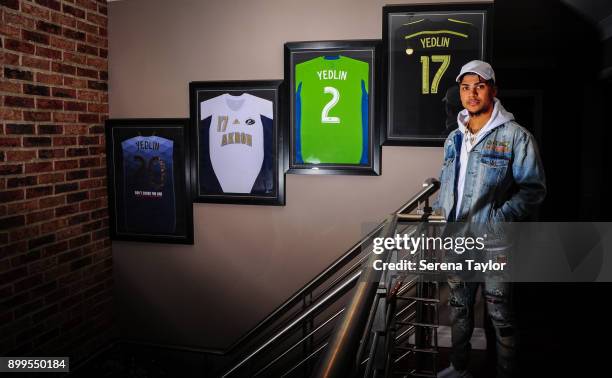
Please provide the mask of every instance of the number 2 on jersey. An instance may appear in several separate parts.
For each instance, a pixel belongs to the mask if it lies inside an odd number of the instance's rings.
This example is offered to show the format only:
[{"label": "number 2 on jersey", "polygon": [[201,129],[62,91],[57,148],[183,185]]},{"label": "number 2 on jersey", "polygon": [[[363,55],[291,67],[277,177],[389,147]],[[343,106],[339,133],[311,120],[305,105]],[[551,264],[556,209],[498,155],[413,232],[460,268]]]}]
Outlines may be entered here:
[{"label": "number 2 on jersey", "polygon": [[434,94],[438,93],[438,89],[441,79],[445,72],[448,68],[450,64],[451,56],[449,55],[431,55],[431,61],[438,63],[442,63],[435,74],[430,87],[429,82],[430,70],[429,65],[430,61],[430,56],[421,56],[422,70],[422,94]]},{"label": "number 2 on jersey", "polygon": [[338,102],[340,98],[340,93],[336,88],[332,87],[324,87],[324,93],[328,94],[332,94],[332,98],[324,107],[321,114],[321,123],[329,123],[336,124],[340,123],[340,118],[338,117],[328,115],[331,110]]}]

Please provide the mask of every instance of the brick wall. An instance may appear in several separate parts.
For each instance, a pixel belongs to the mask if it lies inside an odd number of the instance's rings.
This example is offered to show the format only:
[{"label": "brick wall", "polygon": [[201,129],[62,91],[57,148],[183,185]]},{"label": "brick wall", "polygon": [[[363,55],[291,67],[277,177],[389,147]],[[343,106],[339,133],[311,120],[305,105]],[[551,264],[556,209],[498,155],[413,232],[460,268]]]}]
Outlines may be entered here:
[{"label": "brick wall", "polygon": [[77,361],[103,345],[112,332],[112,266],[108,225],[103,124],[108,112],[107,77],[107,10],[105,0],[0,0],[0,34],[2,71],[0,75],[0,292],[0,355],[70,355]]}]

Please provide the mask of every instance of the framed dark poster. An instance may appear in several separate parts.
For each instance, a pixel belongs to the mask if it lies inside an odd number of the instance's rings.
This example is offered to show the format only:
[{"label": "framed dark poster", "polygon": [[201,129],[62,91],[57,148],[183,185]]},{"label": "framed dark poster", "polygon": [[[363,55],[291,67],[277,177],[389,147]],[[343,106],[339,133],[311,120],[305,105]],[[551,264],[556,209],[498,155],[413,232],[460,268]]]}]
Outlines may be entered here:
[{"label": "framed dark poster", "polygon": [[488,60],[490,50],[491,38],[493,4],[446,4],[442,5],[383,6],[383,43],[385,47],[384,78],[386,85],[386,93],[385,132],[380,134],[386,145],[442,145],[449,132],[457,127],[456,115],[462,108],[455,79],[464,64],[474,59]]},{"label": "framed dark poster", "polygon": [[190,102],[192,154],[195,183],[195,201],[204,202],[268,205],[285,205],[284,172],[284,155],[282,143],[282,134],[279,125],[280,114],[279,97],[282,80],[262,81],[190,82]]},{"label": "framed dark poster", "polygon": [[111,239],[172,243],[193,244],[193,220],[190,176],[191,172],[187,127],[189,119],[108,119],[106,123],[106,130],[110,231]]},{"label": "framed dark poster", "polygon": [[358,40],[352,41],[291,42],[285,44],[285,82],[288,86],[289,110],[288,128],[289,142],[289,173],[316,174],[345,174],[376,175],[380,174],[380,150],[378,126],[379,108],[378,94],[379,88],[380,40]]}]

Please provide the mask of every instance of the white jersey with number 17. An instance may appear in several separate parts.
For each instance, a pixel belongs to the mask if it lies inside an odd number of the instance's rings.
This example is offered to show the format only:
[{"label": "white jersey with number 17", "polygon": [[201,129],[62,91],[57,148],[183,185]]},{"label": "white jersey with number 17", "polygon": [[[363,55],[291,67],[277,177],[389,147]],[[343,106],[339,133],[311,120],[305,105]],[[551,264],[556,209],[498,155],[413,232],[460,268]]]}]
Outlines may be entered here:
[{"label": "white jersey with number 17", "polygon": [[262,167],[264,156],[264,135],[261,116],[273,119],[273,102],[245,93],[237,97],[226,93],[200,103],[201,120],[211,117],[209,132],[209,149],[211,164],[222,189],[226,193],[250,193]]}]

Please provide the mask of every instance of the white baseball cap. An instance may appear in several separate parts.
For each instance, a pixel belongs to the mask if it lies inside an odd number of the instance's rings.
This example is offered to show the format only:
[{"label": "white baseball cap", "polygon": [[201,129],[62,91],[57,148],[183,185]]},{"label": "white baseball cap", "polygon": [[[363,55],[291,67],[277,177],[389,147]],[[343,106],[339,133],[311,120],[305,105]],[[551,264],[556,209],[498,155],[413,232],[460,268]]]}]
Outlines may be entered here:
[{"label": "white baseball cap", "polygon": [[456,82],[460,82],[462,76],[467,73],[474,73],[482,77],[483,79],[488,80],[492,79],[495,83],[495,74],[493,69],[489,63],[483,61],[477,60],[473,60],[463,65],[459,74],[456,79]]}]

